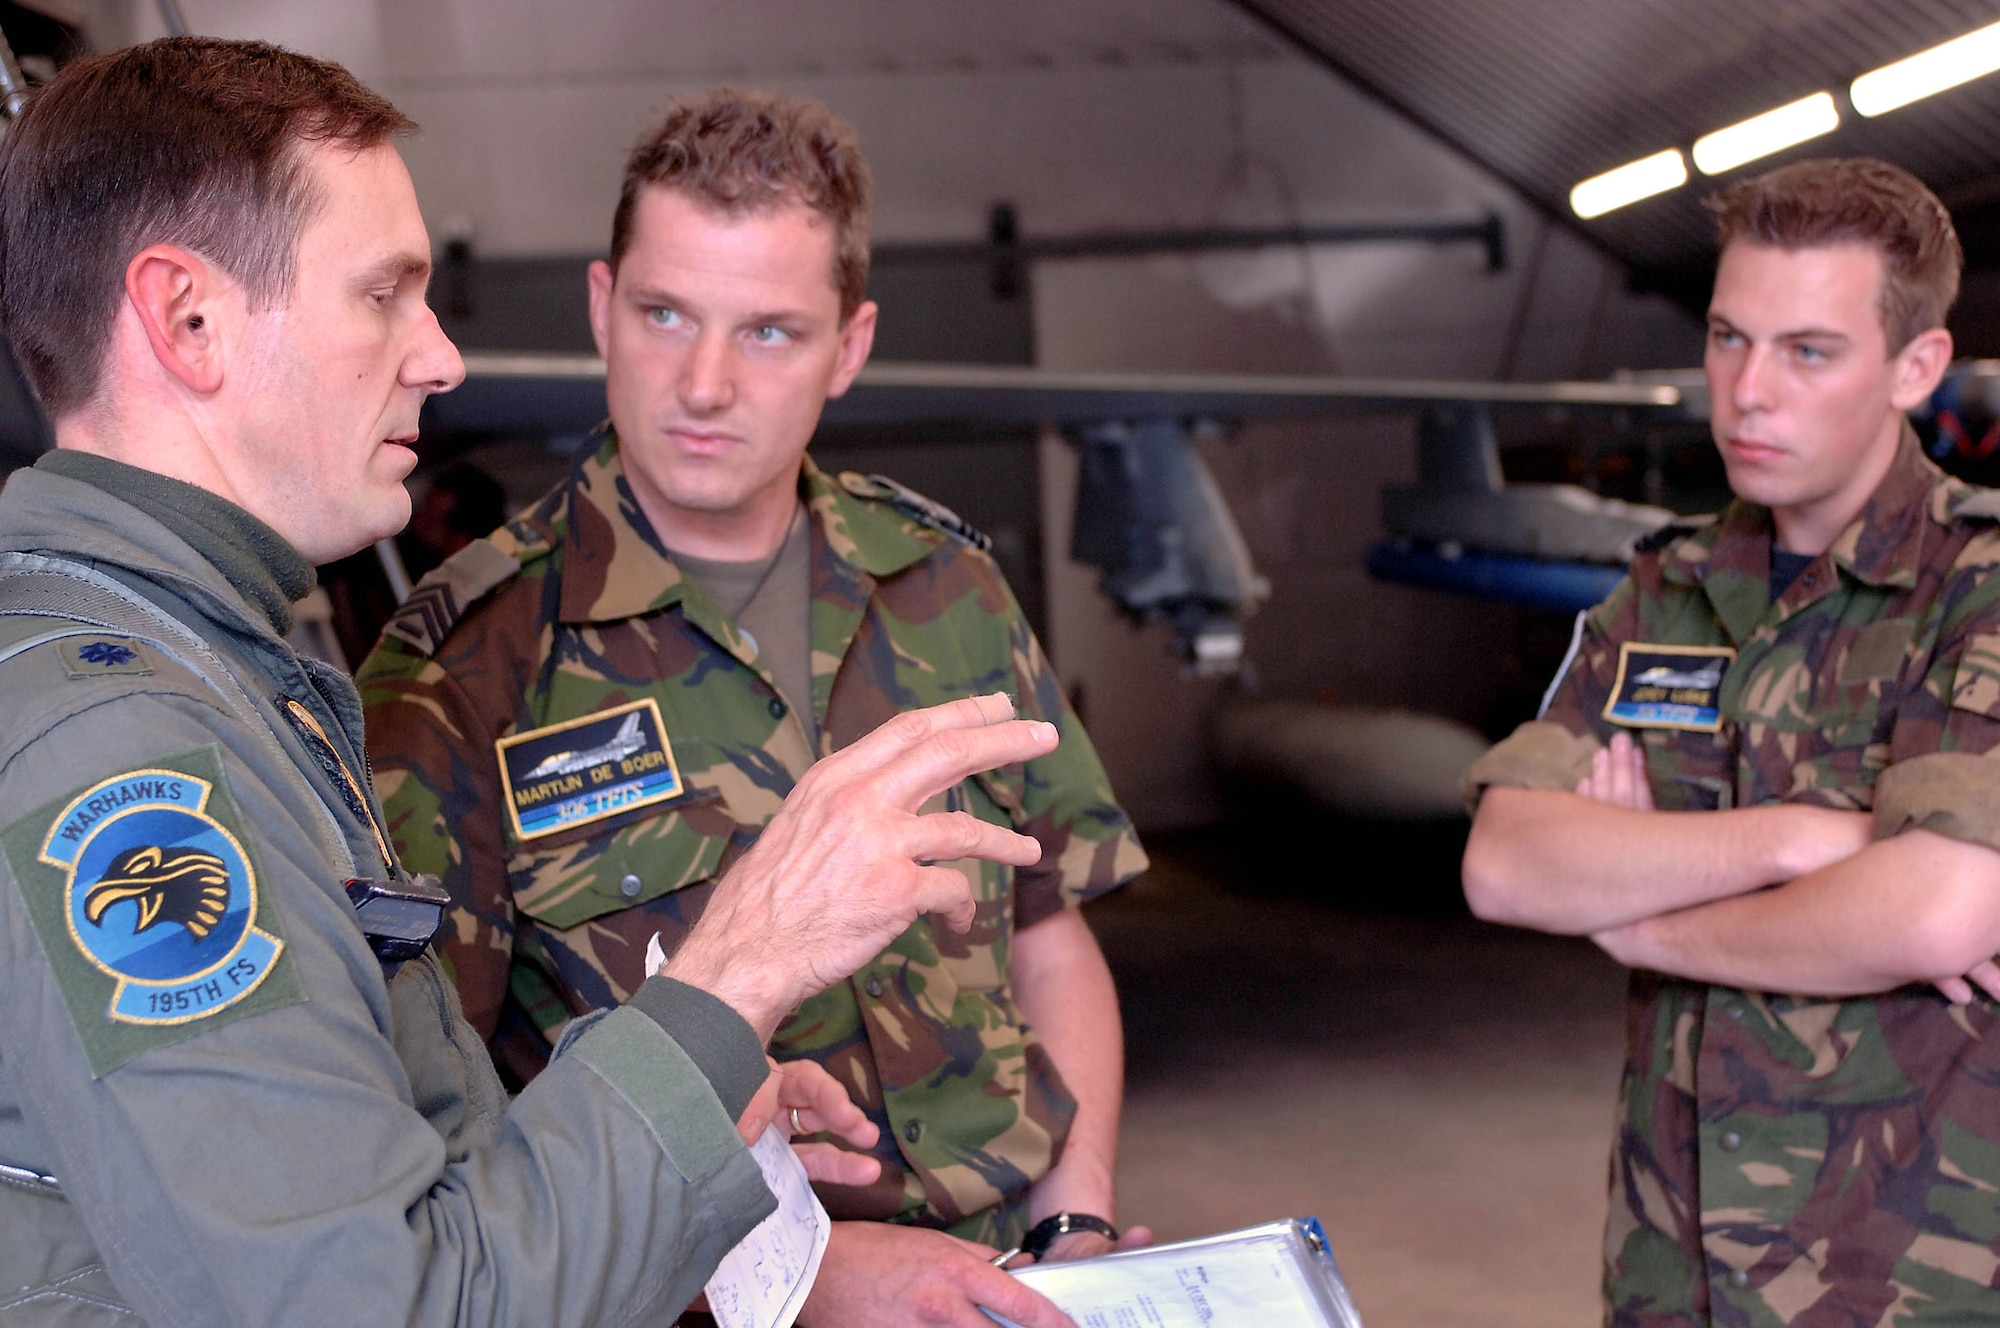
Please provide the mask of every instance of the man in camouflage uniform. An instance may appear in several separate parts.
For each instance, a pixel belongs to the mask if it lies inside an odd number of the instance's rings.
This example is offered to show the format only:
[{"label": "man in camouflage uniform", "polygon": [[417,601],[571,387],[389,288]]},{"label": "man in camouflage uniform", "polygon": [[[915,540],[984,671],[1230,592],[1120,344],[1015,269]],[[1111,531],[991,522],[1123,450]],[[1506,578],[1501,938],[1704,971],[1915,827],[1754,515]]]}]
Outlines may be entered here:
[{"label": "man in camouflage uniform", "polygon": [[935,1309],[971,1325],[1011,1280],[987,1261],[1035,1224],[1081,1213],[1098,1224],[1055,1237],[1051,1258],[1109,1251],[1123,1043],[1106,962],[1075,906],[1130,879],[1146,861],[1088,740],[981,537],[938,506],[881,478],[824,474],[804,455],[825,400],[846,390],[871,347],[877,306],[863,300],[869,179],[852,132],[815,103],[722,89],[670,113],[630,157],[608,261],[590,267],[591,321],[608,369],[610,429],[580,454],[566,483],[421,582],[358,674],[393,837],[408,860],[442,876],[457,905],[449,953],[469,1015],[519,1079],[530,1078],[566,1019],[621,999],[639,980],[655,932],[669,954],[709,900],[713,880],[750,844],[807,769],[901,709],[998,689],[1062,731],[1055,753],[951,789],[943,804],[1035,836],[1045,852],[1032,870],[962,863],[981,904],[973,933],[949,937],[922,919],[847,983],[803,1004],[778,1033],[773,1054],[822,1061],[880,1126],[878,1185],[820,1188],[837,1225],[805,1323],[889,1322]]},{"label": "man in camouflage uniform", "polygon": [[1943,205],[1905,172],[1867,160],[1805,161],[1738,184],[1711,200],[1722,239],[1705,356],[1713,431],[1737,499],[1712,523],[1663,533],[1637,551],[1629,577],[1588,614],[1544,710],[1467,772],[1477,811],[1463,869],[1468,901],[1489,919],[1590,937],[1633,972],[1606,1241],[1607,1321],[1616,1325],[1957,1324],[2000,1321],[2000,1040],[1993,955],[2000,946],[2000,704],[2000,496],[1947,478],[1924,458],[1905,417],[1933,391],[1952,355],[1943,320],[1957,289],[1961,251]]}]

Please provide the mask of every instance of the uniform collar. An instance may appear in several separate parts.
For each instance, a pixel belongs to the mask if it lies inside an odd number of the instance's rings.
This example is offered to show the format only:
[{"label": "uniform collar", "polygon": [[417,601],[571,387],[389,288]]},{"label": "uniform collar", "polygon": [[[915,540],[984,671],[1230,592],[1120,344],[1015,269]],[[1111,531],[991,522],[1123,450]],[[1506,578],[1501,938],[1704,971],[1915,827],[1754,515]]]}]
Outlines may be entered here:
[{"label": "uniform collar", "polygon": [[[1827,553],[1834,565],[1864,585],[1904,588],[1915,584],[1921,563],[1924,537],[1931,526],[1947,520],[1948,485],[1943,472],[1924,456],[1916,435],[1906,419],[1892,464],[1860,513],[1834,540]],[[1717,578],[1728,572],[1755,578],[1761,587],[1767,580],[1774,529],[1769,508],[1739,500],[1731,502],[1711,531],[1673,546],[1666,571],[1671,579],[1684,582],[1707,581],[1711,594],[1717,593]]]},{"label": "uniform collar", "polygon": [[1923,542],[1927,532],[1947,518],[1932,499],[1946,487],[1944,473],[1925,456],[1913,428],[1906,418],[1893,462],[1859,517],[1847,527],[1828,550],[1835,564],[1865,584],[1902,588],[1915,586],[1923,560]]},{"label": "uniform collar", "polygon": [[598,448],[579,452],[568,487],[560,618],[569,623],[614,621],[655,611],[682,600],[690,584],[652,530],[624,474],[615,433],[607,430]]},{"label": "uniform collar", "polygon": [[193,544],[191,533],[165,525],[157,516],[96,484],[37,465],[15,470],[0,493],[0,550],[80,556],[98,564],[127,569],[148,580],[171,587],[215,621],[257,637],[277,638],[273,621],[265,610],[249,601],[216,563]]},{"label": "uniform collar", "polygon": [[[660,611],[697,592],[658,538],[636,500],[625,475],[615,433],[607,430],[599,447],[578,455],[569,483],[560,618],[570,623],[614,621]],[[816,532],[814,559],[831,558],[833,576],[882,578],[922,560],[943,538],[882,504],[863,500],[818,468],[808,455],[802,462],[800,493]]]}]

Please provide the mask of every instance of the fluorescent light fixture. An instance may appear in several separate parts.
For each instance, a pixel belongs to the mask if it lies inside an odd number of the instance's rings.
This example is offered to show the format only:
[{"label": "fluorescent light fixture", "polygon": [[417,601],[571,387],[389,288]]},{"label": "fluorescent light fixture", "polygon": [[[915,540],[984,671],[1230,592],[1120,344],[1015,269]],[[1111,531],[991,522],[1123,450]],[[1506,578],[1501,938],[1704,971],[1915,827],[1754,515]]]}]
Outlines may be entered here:
[{"label": "fluorescent light fixture", "polygon": [[1669,149],[1580,182],[1570,191],[1570,206],[1580,218],[1589,219],[1685,183],[1688,177],[1685,158],[1678,149]]},{"label": "fluorescent light fixture", "polygon": [[1980,29],[1857,77],[1850,86],[1849,99],[1855,110],[1862,115],[1873,117],[2000,69],[2000,22]]},{"label": "fluorescent light fixture", "polygon": [[1696,167],[1708,175],[1717,175],[1750,161],[1837,129],[1840,114],[1831,94],[1821,92],[1703,136],[1694,142],[1691,153]]}]

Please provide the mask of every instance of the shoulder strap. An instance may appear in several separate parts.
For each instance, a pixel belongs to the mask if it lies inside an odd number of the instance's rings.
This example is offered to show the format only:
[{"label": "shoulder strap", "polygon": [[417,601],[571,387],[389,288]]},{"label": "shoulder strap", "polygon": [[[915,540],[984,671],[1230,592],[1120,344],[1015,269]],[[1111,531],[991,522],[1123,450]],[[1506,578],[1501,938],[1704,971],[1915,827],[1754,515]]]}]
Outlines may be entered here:
[{"label": "shoulder strap", "polygon": [[67,619],[42,615],[0,611],[0,663],[40,646],[59,640],[83,635],[105,635],[105,629]]},{"label": "shoulder strap", "polygon": [[1712,513],[1677,517],[1638,539],[1634,545],[1634,553],[1648,553],[1656,551],[1677,540],[1705,529],[1714,524],[1718,518]]},{"label": "shoulder strap", "polygon": [[[43,644],[75,635],[105,632],[133,637],[156,649],[210,686],[226,709],[263,738],[269,756],[281,769],[294,764],[264,709],[222,657],[196,633],[132,589],[86,563],[44,553],[0,552],[0,622],[22,621],[19,633],[0,632],[0,663]],[[309,780],[300,780],[312,793],[324,844],[331,847],[328,861],[354,863],[338,818]]]},{"label": "shoulder strap", "polygon": [[853,472],[843,472],[839,477],[840,485],[856,497],[885,503],[904,516],[948,535],[984,552],[991,552],[993,542],[990,536],[971,525],[949,508],[885,475],[879,474],[860,475]]},{"label": "shoulder strap", "polygon": [[1987,488],[1967,485],[1964,490],[1950,506],[1950,515],[1956,519],[1979,518],[1989,520],[2000,520],[2000,489]]}]

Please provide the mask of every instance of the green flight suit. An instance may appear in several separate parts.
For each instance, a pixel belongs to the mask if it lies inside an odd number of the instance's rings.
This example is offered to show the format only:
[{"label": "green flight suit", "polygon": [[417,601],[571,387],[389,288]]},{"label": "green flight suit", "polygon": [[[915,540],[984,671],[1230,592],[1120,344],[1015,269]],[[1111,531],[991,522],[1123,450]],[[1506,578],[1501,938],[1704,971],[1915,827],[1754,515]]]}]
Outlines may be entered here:
[{"label": "green flight suit", "polygon": [[[530,1091],[510,1102],[433,951],[384,976],[342,886],[349,877],[399,875],[361,759],[361,705],[344,674],[291,650],[274,619],[204,553],[220,526],[284,550],[304,586],[312,569],[248,513],[181,485],[212,528],[173,528],[52,456],[8,478],[0,506],[0,960],[0,1321],[13,1325],[419,1324],[578,1325],[669,1321],[701,1288],[723,1253],[775,1205],[733,1124],[766,1072],[754,1032],[708,994],[658,978],[572,1037]],[[128,474],[134,492],[178,482],[98,461]]]}]

